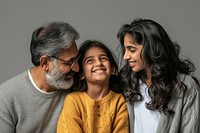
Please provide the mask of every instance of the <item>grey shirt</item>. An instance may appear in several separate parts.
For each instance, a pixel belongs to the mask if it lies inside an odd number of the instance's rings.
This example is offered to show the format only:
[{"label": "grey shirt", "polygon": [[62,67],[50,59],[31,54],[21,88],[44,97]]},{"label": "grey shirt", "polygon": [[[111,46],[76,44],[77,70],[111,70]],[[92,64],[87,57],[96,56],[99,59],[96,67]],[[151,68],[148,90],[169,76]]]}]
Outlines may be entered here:
[{"label": "grey shirt", "polygon": [[66,95],[68,92],[65,90],[59,90],[55,92],[50,94],[46,94],[39,91],[35,88],[34,87],[30,80],[28,76],[28,71],[26,71],[22,73],[7,81],[0,85],[0,133],[54,133],[56,132],[57,122],[59,116],[63,105],[64,99]]},{"label": "grey shirt", "polygon": [[[159,121],[157,131],[156,133],[200,133],[200,89],[199,87],[191,77],[192,76],[185,75],[181,74],[183,75],[180,75],[180,78],[184,83],[187,87],[186,95],[183,99],[183,97],[177,97],[177,93],[175,90],[174,92],[171,100],[169,104],[169,108],[173,109],[176,113],[173,115],[166,115],[162,113]],[[130,133],[134,133],[134,112],[133,105],[129,103],[127,103],[128,113],[129,111],[130,129]]]}]

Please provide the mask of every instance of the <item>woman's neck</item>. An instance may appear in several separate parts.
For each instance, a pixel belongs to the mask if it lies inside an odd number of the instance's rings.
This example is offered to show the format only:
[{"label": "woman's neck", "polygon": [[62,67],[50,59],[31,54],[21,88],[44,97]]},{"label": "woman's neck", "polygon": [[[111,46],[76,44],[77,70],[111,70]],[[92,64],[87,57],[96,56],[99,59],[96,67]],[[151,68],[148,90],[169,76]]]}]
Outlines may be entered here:
[{"label": "woman's neck", "polygon": [[152,85],[151,84],[151,71],[149,66],[146,70],[145,68],[145,72],[144,70],[139,77],[140,77],[141,81],[147,85],[148,86]]},{"label": "woman's neck", "polygon": [[151,71],[149,66],[146,70],[146,77],[145,82],[147,85],[148,86],[152,85],[151,84]]}]

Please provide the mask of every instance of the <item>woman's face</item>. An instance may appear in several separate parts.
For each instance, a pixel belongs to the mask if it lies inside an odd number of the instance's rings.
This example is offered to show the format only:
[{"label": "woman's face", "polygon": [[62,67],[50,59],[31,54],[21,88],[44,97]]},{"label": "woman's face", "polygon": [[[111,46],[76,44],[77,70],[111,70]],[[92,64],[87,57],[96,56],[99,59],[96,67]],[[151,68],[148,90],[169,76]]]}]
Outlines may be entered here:
[{"label": "woman's face", "polygon": [[132,69],[132,71],[136,73],[144,69],[144,63],[142,57],[143,59],[142,55],[143,55],[142,53],[143,49],[143,45],[141,45],[137,43],[133,40],[131,35],[127,34],[124,37],[124,44],[125,52],[123,57],[125,61],[126,60],[127,61]]},{"label": "woman's face", "polygon": [[87,84],[88,82],[93,83],[100,83],[109,81],[110,76],[112,72],[112,70],[109,59],[107,55],[102,48],[96,47],[91,47],[85,54],[82,63],[83,69],[83,73],[85,80],[86,78]]}]

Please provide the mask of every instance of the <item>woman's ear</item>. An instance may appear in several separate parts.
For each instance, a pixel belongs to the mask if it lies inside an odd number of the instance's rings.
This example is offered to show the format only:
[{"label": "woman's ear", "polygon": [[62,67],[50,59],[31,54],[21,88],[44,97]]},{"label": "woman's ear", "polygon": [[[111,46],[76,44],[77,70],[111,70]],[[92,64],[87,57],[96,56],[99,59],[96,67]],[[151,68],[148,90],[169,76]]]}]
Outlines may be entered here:
[{"label": "woman's ear", "polygon": [[49,69],[50,60],[49,59],[47,56],[41,56],[40,59],[40,66],[46,71],[50,70]]}]

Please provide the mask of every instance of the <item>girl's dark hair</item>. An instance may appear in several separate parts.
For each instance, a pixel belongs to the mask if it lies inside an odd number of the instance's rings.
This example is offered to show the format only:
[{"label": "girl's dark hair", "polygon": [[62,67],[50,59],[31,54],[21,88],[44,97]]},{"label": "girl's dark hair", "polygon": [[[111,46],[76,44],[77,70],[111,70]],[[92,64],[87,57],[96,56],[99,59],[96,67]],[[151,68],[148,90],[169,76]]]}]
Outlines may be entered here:
[{"label": "girl's dark hair", "polygon": [[[119,30],[117,36],[120,42],[120,47],[122,50],[122,54],[123,56],[125,51],[124,46],[124,35],[129,34],[135,42],[143,46],[143,54],[144,64],[148,64],[151,68],[151,84],[149,88],[149,94],[152,100],[148,103],[146,103],[146,107],[151,110],[157,110],[161,112],[172,114],[175,112],[172,109],[168,108],[168,104],[171,99],[172,93],[176,89],[184,96],[187,89],[186,85],[178,78],[178,74],[181,73],[188,75],[195,71],[195,67],[194,67],[193,63],[188,60],[182,60],[179,58],[180,48],[178,44],[172,42],[170,38],[162,26],[152,20],[144,19],[136,19],[130,24],[124,24]],[[137,101],[141,101],[143,97],[140,93],[139,88],[139,79],[144,82],[142,76],[146,74],[144,70],[137,73],[132,72],[130,67],[127,62],[122,68],[119,74],[120,81],[124,89],[124,93],[127,98],[127,100],[133,103]],[[196,78],[192,76],[198,84],[199,84]]]},{"label": "girl's dark hair", "polygon": [[97,47],[102,49],[107,55],[108,57],[112,68],[115,68],[115,72],[114,76],[113,73],[110,77],[109,85],[110,89],[118,93],[122,92],[122,91],[119,87],[118,83],[119,83],[117,78],[119,78],[116,76],[118,72],[118,67],[116,62],[110,49],[102,43],[100,41],[92,40],[86,40],[86,41],[82,43],[79,49],[79,58],[78,62],[79,66],[79,71],[75,76],[76,78],[74,79],[79,79],[74,81],[78,84],[76,85],[76,90],[81,91],[86,91],[87,89],[87,85],[85,79],[81,79],[81,75],[83,72],[82,62],[86,52],[91,48],[93,47]]}]

